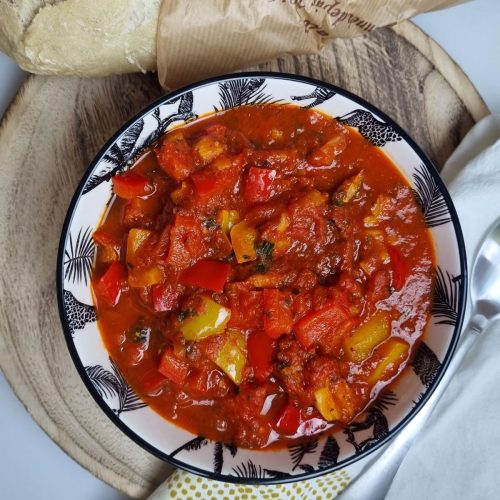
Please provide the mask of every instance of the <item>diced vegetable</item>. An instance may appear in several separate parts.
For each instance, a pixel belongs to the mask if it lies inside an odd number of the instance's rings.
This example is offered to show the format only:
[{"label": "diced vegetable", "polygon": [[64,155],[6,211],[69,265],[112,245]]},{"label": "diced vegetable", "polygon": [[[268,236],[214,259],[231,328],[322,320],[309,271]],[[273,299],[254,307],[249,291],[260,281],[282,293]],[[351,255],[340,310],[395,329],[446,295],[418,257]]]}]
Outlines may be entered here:
[{"label": "diced vegetable", "polygon": [[277,289],[264,289],[263,294],[264,320],[264,331],[271,338],[275,339],[284,334],[291,332],[293,324],[293,301],[290,293],[281,291]]},{"label": "diced vegetable", "polygon": [[369,246],[369,251],[362,259],[359,264],[362,270],[369,276],[382,267],[390,262],[390,258],[385,241],[384,233],[380,230],[370,229],[365,232]]},{"label": "diced vegetable", "polygon": [[407,266],[401,254],[397,248],[391,245],[386,248],[390,257],[393,274],[392,275],[392,283],[394,290],[400,290],[404,286],[406,279],[408,273]]},{"label": "diced vegetable", "polygon": [[212,260],[201,260],[181,273],[180,279],[181,283],[211,290],[218,292],[222,292],[225,284],[229,279],[231,271],[231,264]]},{"label": "diced vegetable", "polygon": [[247,202],[264,202],[270,199],[275,194],[274,189],[274,183],[277,173],[274,169],[250,167],[245,179],[244,188],[244,197]]},{"label": "diced vegetable", "polygon": [[225,148],[224,144],[211,135],[207,135],[201,137],[194,145],[194,149],[200,157],[204,165],[207,165],[223,153],[225,152]]},{"label": "diced vegetable", "polygon": [[379,311],[366,322],[359,327],[346,338],[343,344],[346,357],[351,361],[355,362],[359,362],[369,357],[372,353],[374,348],[389,337],[391,330],[391,326],[390,317],[388,313],[384,311]]},{"label": "diced vegetable", "polygon": [[326,421],[340,421],[347,424],[357,413],[356,396],[353,390],[346,380],[341,378],[335,381],[333,385],[327,384],[314,392],[315,402],[316,407]]},{"label": "diced vegetable", "polygon": [[251,332],[247,340],[248,360],[250,365],[253,369],[254,377],[257,382],[264,383],[272,372],[272,360],[274,352],[274,341],[268,335],[263,332]]},{"label": "diced vegetable", "polygon": [[331,389],[340,411],[340,422],[347,423],[355,417],[360,408],[358,408],[359,401],[352,386],[344,379],[342,378],[336,380]]},{"label": "diced vegetable", "polygon": [[114,262],[119,260],[120,256],[119,245],[115,238],[109,233],[103,229],[99,229],[93,233],[93,238],[95,242],[99,245],[99,251],[100,253],[99,257],[103,262],[108,263]]},{"label": "diced vegetable", "polygon": [[287,435],[292,435],[296,434],[300,424],[300,411],[290,402],[288,402],[279,415],[276,421],[276,427],[280,433]]},{"label": "diced vegetable", "polygon": [[226,325],[229,320],[231,315],[231,310],[219,304],[206,296],[202,296],[199,311],[196,311],[194,315],[189,316],[182,321],[180,327],[181,332],[187,340],[200,340],[207,337],[221,333],[225,330]]},{"label": "diced vegetable", "polygon": [[227,339],[214,362],[231,378],[234,383],[238,385],[241,383],[244,369],[246,364],[246,344],[244,335],[238,331],[229,331]]},{"label": "diced vegetable", "polygon": [[340,416],[340,412],[337,404],[329,387],[327,386],[318,389],[314,392],[315,404],[316,407],[321,414],[325,420],[330,421],[339,420]]},{"label": "diced vegetable", "polygon": [[173,203],[177,205],[182,204],[183,200],[187,198],[191,190],[190,186],[189,186],[187,181],[182,181],[179,187],[174,190],[170,193],[170,197]]},{"label": "diced vegetable", "polygon": [[217,189],[217,180],[216,173],[211,171],[207,169],[205,169],[193,173],[190,177],[193,183],[196,193],[202,196],[212,195]]},{"label": "diced vegetable", "polygon": [[166,139],[164,140],[159,149],[155,150],[158,162],[161,168],[169,175],[177,181],[181,181],[187,178],[196,167],[191,148],[183,137],[179,135],[174,138],[167,135]]},{"label": "diced vegetable", "polygon": [[94,289],[98,298],[104,300],[108,305],[115,306],[118,302],[126,282],[126,274],[121,264],[117,262],[113,262],[99,280],[94,287]]},{"label": "diced vegetable", "polygon": [[264,274],[255,274],[250,276],[246,281],[246,282],[254,287],[259,288],[278,288],[287,284],[289,275],[285,273],[281,273],[270,271]]},{"label": "diced vegetable", "polygon": [[319,310],[308,313],[295,324],[294,329],[297,340],[307,349],[322,338],[321,337],[331,330],[334,330],[340,326],[349,318],[347,314],[343,308],[335,304],[331,304]]},{"label": "diced vegetable", "polygon": [[220,141],[224,141],[229,130],[227,127],[221,124],[214,124],[207,126],[205,129],[206,134],[215,138]]},{"label": "diced vegetable", "polygon": [[320,207],[321,205],[325,205],[328,199],[328,194],[320,191],[316,189],[311,189],[306,193],[302,196],[298,202],[299,209],[306,208],[304,209],[309,209],[313,207]]},{"label": "diced vegetable", "polygon": [[407,342],[399,338],[393,337],[389,339],[376,350],[372,357],[366,361],[371,368],[366,382],[371,386],[375,385],[379,381],[386,380],[395,375],[403,362],[408,358],[409,346]]},{"label": "diced vegetable", "polygon": [[141,385],[146,394],[151,396],[157,394],[165,383],[167,379],[160,373],[156,370],[151,370],[144,375],[141,380]]},{"label": "diced vegetable", "polygon": [[233,162],[232,161],[229,157],[225,155],[222,155],[218,157],[212,162],[212,167],[219,171],[223,171],[228,169],[233,166]]},{"label": "diced vegetable", "polygon": [[133,267],[129,270],[128,277],[128,281],[131,286],[135,288],[143,287],[148,286],[155,285],[162,282],[164,278],[164,273],[161,267],[155,265],[148,267]]},{"label": "diced vegetable", "polygon": [[131,228],[128,234],[127,243],[127,252],[126,256],[127,260],[127,263],[136,264],[136,255],[139,249],[145,242],[153,233],[152,231],[145,229],[141,229]]},{"label": "diced vegetable", "polygon": [[290,225],[290,218],[287,213],[283,212],[280,215],[280,217],[279,222],[276,228],[277,232],[283,233]]},{"label": "diced vegetable", "polygon": [[257,330],[263,328],[263,304],[262,291],[250,291],[244,290],[237,293],[231,293],[230,298],[231,318],[228,326],[236,327],[236,328]]},{"label": "diced vegetable", "polygon": [[206,249],[203,240],[203,233],[200,222],[194,216],[177,213],[175,217],[174,223],[170,231],[170,238],[169,249],[167,255],[167,263],[182,270],[189,266],[193,261],[197,260],[205,253]]},{"label": "diced vegetable", "polygon": [[164,312],[174,310],[178,305],[178,301],[180,294],[178,288],[171,283],[166,283],[164,284],[160,284],[153,286],[151,293],[152,307],[155,312]]},{"label": "diced vegetable", "polygon": [[393,202],[392,198],[384,194],[380,194],[371,209],[371,215],[366,216],[364,219],[363,218],[365,227],[377,227],[381,221],[385,218],[390,216],[391,208],[393,206]]},{"label": "diced vegetable", "polygon": [[344,204],[350,202],[356,195],[359,191],[361,187],[363,182],[364,176],[363,169],[357,174],[344,181],[337,190],[334,196],[334,200],[336,204]]},{"label": "diced vegetable", "polygon": [[347,146],[347,141],[344,134],[338,134],[324,144],[318,147],[311,152],[307,158],[308,163],[312,166],[328,166],[332,164],[336,156],[342,153]]},{"label": "diced vegetable", "polygon": [[160,374],[167,378],[176,384],[181,385],[185,380],[189,373],[189,365],[185,362],[179,359],[169,350],[165,350],[162,356],[158,370]]},{"label": "diced vegetable", "polygon": [[255,245],[258,235],[258,233],[256,229],[250,226],[243,219],[243,221],[233,226],[230,232],[231,240],[234,252],[238,263],[243,263],[256,260],[257,256]]},{"label": "diced vegetable", "polygon": [[232,228],[239,220],[239,215],[238,211],[234,210],[220,210],[217,216],[217,222],[223,231],[228,235]]},{"label": "diced vegetable", "polygon": [[146,196],[153,191],[153,187],[148,179],[142,175],[129,171],[122,174],[115,175],[112,179],[114,193],[120,198],[129,199],[142,196]]}]

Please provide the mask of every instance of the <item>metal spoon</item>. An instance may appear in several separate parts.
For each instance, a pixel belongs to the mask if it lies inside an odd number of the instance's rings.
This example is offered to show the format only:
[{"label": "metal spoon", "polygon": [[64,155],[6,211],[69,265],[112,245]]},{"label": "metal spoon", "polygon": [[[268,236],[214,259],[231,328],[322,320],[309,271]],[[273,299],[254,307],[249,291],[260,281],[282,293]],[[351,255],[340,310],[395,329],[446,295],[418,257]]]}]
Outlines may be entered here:
[{"label": "metal spoon", "polygon": [[478,337],[492,320],[500,316],[500,220],[497,220],[486,234],[478,252],[473,268],[471,279],[471,295],[472,309],[469,322],[462,333],[460,343],[446,371],[431,397],[411,422],[401,431],[378,457],[374,459],[373,463],[350,484],[339,497],[342,500],[381,500],[385,497],[404,458],[418,435],[423,428],[433,410],[462,361],[465,355]]}]

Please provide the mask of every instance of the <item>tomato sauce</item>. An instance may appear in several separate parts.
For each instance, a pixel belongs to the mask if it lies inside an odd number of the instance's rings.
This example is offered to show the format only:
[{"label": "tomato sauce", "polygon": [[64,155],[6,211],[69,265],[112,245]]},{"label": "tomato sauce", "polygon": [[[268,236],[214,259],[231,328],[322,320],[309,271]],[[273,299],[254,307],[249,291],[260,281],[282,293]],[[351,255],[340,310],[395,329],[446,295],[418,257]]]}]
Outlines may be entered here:
[{"label": "tomato sauce", "polygon": [[94,237],[98,249],[92,282],[101,333],[108,352],[134,390],[160,415],[184,428],[214,440],[251,448],[283,445],[347,425],[376,398],[381,389],[393,382],[406,366],[428,323],[433,281],[433,244],[412,190],[391,160],[354,130],[319,112],[289,105],[246,106],[211,115],[168,132],[128,170],[112,178],[115,197]]}]

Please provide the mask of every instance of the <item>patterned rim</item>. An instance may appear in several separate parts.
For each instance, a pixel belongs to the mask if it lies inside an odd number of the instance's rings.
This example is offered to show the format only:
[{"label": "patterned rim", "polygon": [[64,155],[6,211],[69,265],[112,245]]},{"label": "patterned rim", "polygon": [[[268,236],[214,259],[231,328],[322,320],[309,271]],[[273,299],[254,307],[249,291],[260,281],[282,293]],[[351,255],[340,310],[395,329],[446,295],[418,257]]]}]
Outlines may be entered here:
[{"label": "patterned rim", "polygon": [[[170,463],[177,467],[207,478],[237,483],[254,484],[271,484],[297,481],[322,475],[349,465],[360,460],[385,444],[407,424],[418,412],[429,398],[440,381],[456,348],[464,316],[467,287],[466,255],[462,233],[456,212],[447,190],[437,171],[431,162],[404,130],[385,114],[359,97],[331,84],[308,78],[289,74],[266,72],[247,72],[211,78],[185,87],[160,98],[136,115],[117,131],[98,153],[81,180],[71,201],[62,230],[57,259],[57,290],[59,313],[69,351],[80,376],[96,402],[111,420],[129,437],[142,447],[157,457]],[[421,397],[399,423],[374,443],[351,456],[332,465],[309,470],[304,466],[305,474],[290,475],[285,473],[268,477],[256,476],[250,473],[237,476],[207,471],[174,457],[177,451],[167,454],[142,438],[120,419],[116,412],[111,409],[91,381],[73,341],[74,327],[68,319],[65,309],[64,271],[65,253],[71,226],[78,202],[85,191],[84,189],[100,161],[125,131],[129,130],[135,123],[160,105],[176,101],[187,92],[225,81],[234,81],[253,78],[276,79],[315,85],[317,89],[326,89],[325,99],[337,94],[361,106],[382,119],[400,139],[404,140],[416,154],[422,163],[422,169],[414,179],[417,186],[419,182],[431,182],[438,195],[442,200],[442,205],[430,215],[436,224],[442,223],[443,210],[450,214],[446,222],[451,220],[457,241],[460,269],[459,276],[445,276],[439,267],[436,274],[437,286],[446,296],[452,286],[451,293],[454,304],[453,315],[453,322],[448,321],[446,312],[439,316],[446,318],[438,323],[455,326],[443,361],[433,366],[432,378],[427,383],[421,374],[420,377],[426,388]],[[196,449],[198,437],[183,445],[183,450],[192,443],[192,449]],[[360,123],[345,121],[348,125],[355,126],[361,131]],[[311,94],[310,99],[319,97]],[[379,145],[376,138],[372,143]],[[313,107],[314,103],[305,107]]]}]

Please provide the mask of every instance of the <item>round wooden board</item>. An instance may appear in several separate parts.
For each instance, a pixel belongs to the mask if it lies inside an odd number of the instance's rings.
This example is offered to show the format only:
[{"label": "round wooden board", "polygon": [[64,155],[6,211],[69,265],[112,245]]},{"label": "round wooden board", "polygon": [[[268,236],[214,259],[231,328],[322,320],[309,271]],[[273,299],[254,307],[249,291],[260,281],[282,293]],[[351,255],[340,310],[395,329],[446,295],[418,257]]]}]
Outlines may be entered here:
[{"label": "round wooden board", "polygon": [[[153,75],[136,74],[96,79],[33,76],[27,79],[5,116],[0,129],[0,364],[10,384],[33,417],[55,442],[81,465],[117,489],[133,497],[145,497],[170,473],[171,467],[148,454],[119,431],[100,410],[85,388],[72,364],[59,321],[55,288],[56,257],[62,223],[73,192],[89,163],[103,144],[121,124],[163,93]],[[319,56],[286,57],[258,66],[262,69],[302,74],[334,83],[359,95],[380,108],[402,125],[440,168],[473,124],[488,113],[486,106],[466,76],[440,47],[410,22],[380,30],[363,37],[336,41]]]}]

